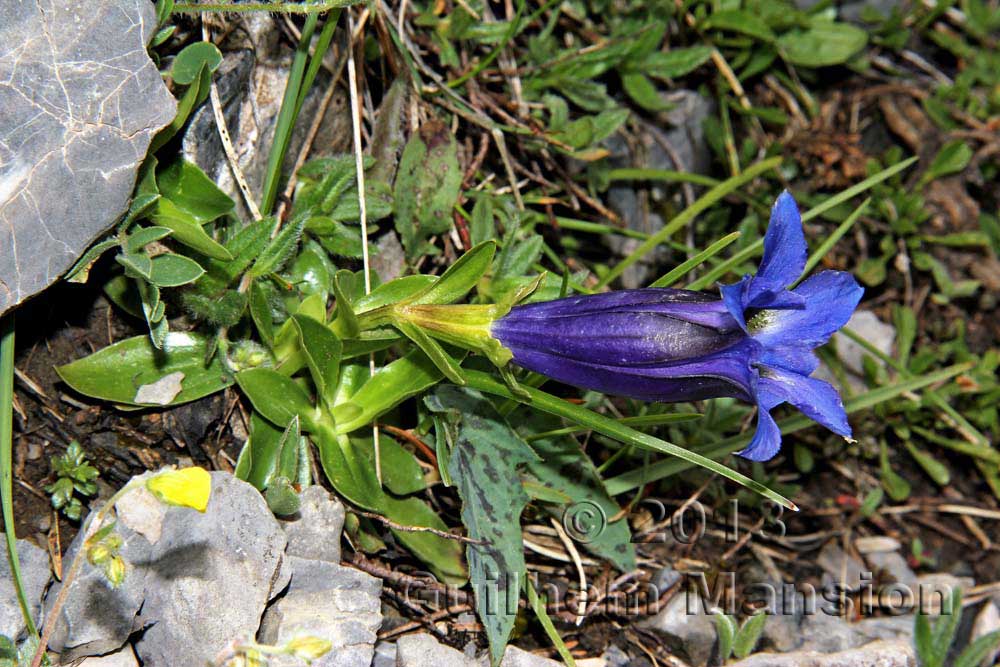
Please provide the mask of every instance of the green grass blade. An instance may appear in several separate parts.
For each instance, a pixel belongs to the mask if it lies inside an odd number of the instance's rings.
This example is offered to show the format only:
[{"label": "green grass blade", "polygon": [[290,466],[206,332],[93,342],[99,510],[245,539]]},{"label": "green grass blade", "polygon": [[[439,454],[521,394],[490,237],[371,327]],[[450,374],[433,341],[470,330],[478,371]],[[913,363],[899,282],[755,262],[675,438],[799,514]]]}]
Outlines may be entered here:
[{"label": "green grass blade", "polygon": [[867,208],[872,199],[869,197],[864,200],[837,228],[832,234],[827,237],[813,253],[809,256],[802,274],[803,277],[808,275],[819,263],[833,247],[853,226]]},{"label": "green grass blade", "polygon": [[687,289],[696,290],[700,290],[705,289],[748,259],[760,253],[763,248],[763,244],[762,239],[740,250],[731,257],[712,269],[704,275],[687,285]]},{"label": "green grass blade", "polygon": [[13,417],[14,339],[14,316],[9,314],[0,320],[0,503],[2,510],[7,555],[18,600],[26,626],[30,635],[37,638],[38,632],[32,617],[24,590],[16,546],[15,526],[13,512],[12,483],[12,439]]},{"label": "green grass blade", "polygon": [[[918,377],[903,380],[893,385],[877,388],[848,400],[845,404],[845,409],[848,414],[860,411],[894,398],[907,392],[918,390],[937,383],[946,381],[972,368],[973,364],[964,363],[955,365]],[[611,496],[634,490],[648,483],[654,482],[681,472],[691,467],[693,463],[683,460],[669,459],[605,480],[605,486]],[[701,451],[702,455],[711,459],[719,458],[745,447],[753,435],[749,432],[715,442]],[[801,414],[778,421],[782,433],[787,435],[814,425],[813,421]]]},{"label": "green grass blade", "polygon": [[701,252],[684,262],[650,285],[651,287],[664,288],[669,287],[693,269],[717,254],[741,236],[741,232],[733,232],[717,241]]},{"label": "green grass blade", "polygon": [[916,162],[918,158],[914,156],[889,167],[879,172],[855,185],[848,188],[807,211],[802,216],[803,222],[807,222],[859,194],[869,189],[873,186],[904,170]]},{"label": "green grass blade", "polygon": [[689,466],[697,465],[733,481],[792,510],[799,509],[791,501],[760,483],[716,461],[653,436],[643,433],[603,415],[570,403],[540,390],[522,385],[529,398],[523,398],[514,394],[509,388],[486,373],[465,369],[461,369],[468,386],[484,392],[521,402],[532,407],[569,420],[626,444],[671,455]]},{"label": "green grass blade", "polygon": [[643,168],[621,168],[609,170],[607,174],[608,180],[612,182],[618,181],[633,180],[660,181],[670,183],[689,183],[711,187],[717,186],[720,182],[716,179],[696,173],[663,169]]},{"label": "green grass blade", "polygon": [[598,283],[599,287],[608,285],[630,267],[686,225],[690,223],[700,214],[714,205],[729,194],[764,173],[779,166],[781,162],[781,157],[774,157],[752,165],[743,172],[716,185],[671,220],[661,229],[646,240],[634,251],[611,269]]},{"label": "green grass blade", "polygon": [[318,20],[318,14],[313,13],[307,16],[302,29],[301,36],[289,73],[282,102],[277,119],[262,193],[260,210],[265,216],[272,211],[277,195],[283,162],[289,145],[297,114],[299,99],[309,54],[309,48]]}]

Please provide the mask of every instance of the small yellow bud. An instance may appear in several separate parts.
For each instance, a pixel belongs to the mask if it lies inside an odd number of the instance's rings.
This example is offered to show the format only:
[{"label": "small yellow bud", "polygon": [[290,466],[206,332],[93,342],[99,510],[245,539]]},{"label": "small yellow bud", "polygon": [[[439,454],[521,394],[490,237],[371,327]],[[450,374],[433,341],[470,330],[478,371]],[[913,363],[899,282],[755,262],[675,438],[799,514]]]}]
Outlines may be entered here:
[{"label": "small yellow bud", "polygon": [[104,572],[105,576],[113,588],[116,588],[122,584],[124,580],[126,572],[126,566],[124,560],[119,556],[115,556],[107,561],[104,566]]},{"label": "small yellow bud", "polygon": [[146,488],[163,503],[170,505],[189,507],[201,512],[206,510],[211,490],[211,478],[209,473],[200,467],[191,467],[178,470],[168,470],[152,477],[146,481]]},{"label": "small yellow bud", "polygon": [[88,550],[86,555],[88,562],[92,565],[100,565],[105,563],[112,557],[112,551],[102,544],[92,545]]},{"label": "small yellow bud", "polygon": [[285,646],[285,651],[293,656],[301,658],[307,661],[317,659],[329,652],[332,648],[332,643],[327,640],[312,636],[302,636],[289,641]]}]

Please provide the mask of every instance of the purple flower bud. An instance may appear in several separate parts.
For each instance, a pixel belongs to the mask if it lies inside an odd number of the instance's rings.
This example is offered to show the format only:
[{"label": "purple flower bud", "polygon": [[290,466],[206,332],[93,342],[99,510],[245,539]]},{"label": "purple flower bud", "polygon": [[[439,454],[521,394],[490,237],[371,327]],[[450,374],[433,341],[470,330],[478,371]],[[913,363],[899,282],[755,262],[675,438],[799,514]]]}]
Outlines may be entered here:
[{"label": "purple flower bud", "polygon": [[749,446],[740,454],[754,460],[770,460],[780,449],[780,431],[768,411],[786,401],[836,433],[849,437],[851,432],[839,395],[829,383],[809,377],[819,364],[812,351],[848,321],[864,291],[848,273],[825,271],[788,290],[804,269],[807,250],[796,202],[786,191],[776,201],[764,242],[764,256],[757,274],[721,288],[721,299],[704,293],[683,290],[647,288],[573,297],[516,307],[492,324],[491,335],[512,353],[514,363],[570,385],[643,400],[673,402],[726,396],[756,403],[760,409],[757,430]]}]

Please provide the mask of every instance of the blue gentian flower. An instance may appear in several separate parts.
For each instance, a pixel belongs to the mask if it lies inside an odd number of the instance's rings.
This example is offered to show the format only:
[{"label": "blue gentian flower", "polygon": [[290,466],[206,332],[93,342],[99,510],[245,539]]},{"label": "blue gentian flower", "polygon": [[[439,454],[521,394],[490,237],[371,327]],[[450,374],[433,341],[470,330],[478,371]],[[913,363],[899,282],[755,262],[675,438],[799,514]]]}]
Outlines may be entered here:
[{"label": "blue gentian flower", "polygon": [[848,272],[822,271],[789,290],[805,268],[807,250],[800,215],[793,197],[785,192],[776,200],[764,241],[764,256],[757,273],[734,284],[721,286],[721,298],[690,290],[647,288],[580,296],[518,306],[492,324],[491,335],[512,353],[513,363],[570,385],[648,401],[676,402],[731,396],[759,406],[758,426],[750,444],[738,454],[757,462],[770,459],[780,450],[781,434],[769,410],[786,401],[835,433],[850,438],[851,431],[839,393],[827,382],[811,377],[819,363],[813,351],[849,320],[864,291]]}]

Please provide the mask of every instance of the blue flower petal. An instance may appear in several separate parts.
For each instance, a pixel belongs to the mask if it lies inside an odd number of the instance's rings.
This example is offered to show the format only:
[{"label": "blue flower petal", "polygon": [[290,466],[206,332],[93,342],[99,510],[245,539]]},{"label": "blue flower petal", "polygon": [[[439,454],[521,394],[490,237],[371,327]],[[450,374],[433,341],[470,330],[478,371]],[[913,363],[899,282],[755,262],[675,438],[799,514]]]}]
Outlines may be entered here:
[{"label": "blue flower petal", "polygon": [[729,285],[720,285],[720,291],[724,305],[731,316],[737,323],[744,332],[748,332],[747,325],[745,319],[745,312],[749,298],[749,291],[752,285],[754,278],[748,275],[743,277],[739,282]]},{"label": "blue flower petal", "polygon": [[850,437],[852,432],[840,396],[834,387],[825,381],[788,371],[769,368],[761,371],[761,376],[758,382],[758,392],[763,392],[770,396],[778,398],[793,405],[809,417],[834,432],[845,437]]},{"label": "blue flower petal", "polygon": [[816,347],[823,344],[849,320],[862,296],[864,290],[849,273],[826,270],[808,279],[795,289],[794,293],[805,298],[805,308],[798,310],[767,310],[765,316],[767,321],[752,333],[753,337],[768,349],[777,349],[785,345]]},{"label": "blue flower petal", "polygon": [[764,254],[756,278],[785,287],[798,279],[804,269],[807,258],[807,248],[798,207],[793,197],[785,190],[778,198],[773,206],[769,225],[764,238]]},{"label": "blue flower petal", "polygon": [[769,394],[764,388],[759,388],[757,397],[758,409],[757,427],[753,437],[748,447],[736,453],[742,457],[754,461],[766,461],[771,459],[779,452],[781,444],[781,433],[779,428],[770,413],[771,409],[782,402],[780,398]]},{"label": "blue flower petal", "polygon": [[787,344],[773,349],[765,349],[761,352],[759,363],[767,367],[783,369],[807,376],[812,374],[819,367],[819,360],[810,346],[802,345]]}]

